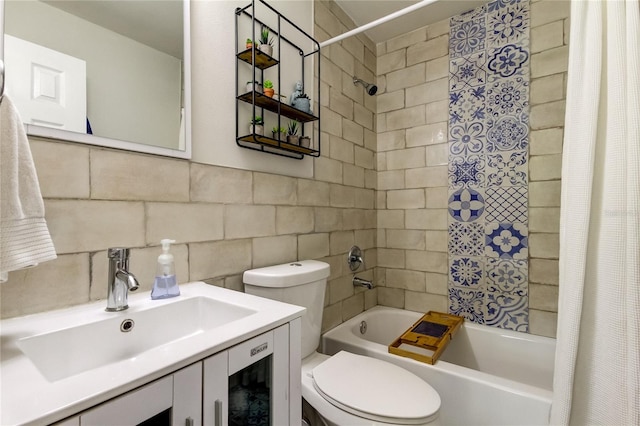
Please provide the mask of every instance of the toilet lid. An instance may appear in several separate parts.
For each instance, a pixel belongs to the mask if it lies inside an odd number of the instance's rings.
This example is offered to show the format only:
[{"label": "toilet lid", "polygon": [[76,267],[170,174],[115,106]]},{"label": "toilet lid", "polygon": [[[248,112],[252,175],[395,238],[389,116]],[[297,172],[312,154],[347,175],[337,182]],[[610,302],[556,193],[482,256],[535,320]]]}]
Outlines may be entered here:
[{"label": "toilet lid", "polygon": [[390,423],[418,424],[426,422],[439,411],[441,401],[438,393],[426,382],[407,370],[382,360],[341,351],[317,366],[312,370],[315,387],[322,396],[334,405],[348,412],[368,419]]}]

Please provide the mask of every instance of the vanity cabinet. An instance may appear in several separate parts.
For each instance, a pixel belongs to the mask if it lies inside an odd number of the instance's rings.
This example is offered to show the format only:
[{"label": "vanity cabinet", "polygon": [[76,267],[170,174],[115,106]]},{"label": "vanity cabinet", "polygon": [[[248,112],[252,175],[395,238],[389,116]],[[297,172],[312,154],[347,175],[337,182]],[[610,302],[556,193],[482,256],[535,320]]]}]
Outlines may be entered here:
[{"label": "vanity cabinet", "polygon": [[[292,158],[301,159],[306,155],[314,157],[320,157],[320,114],[302,110],[290,105],[283,95],[283,68],[288,73],[287,86],[293,88],[297,81],[305,82],[305,70],[316,68],[316,75],[320,75],[320,46],[318,42],[292,22],[262,0],[253,0],[250,4],[236,10],[236,144],[241,147]],[[260,50],[255,41],[250,48],[245,49],[244,38],[250,36],[254,41],[259,38],[262,28],[268,28],[275,53],[268,54]],[[272,134],[271,128],[282,128],[286,131],[291,120],[298,123],[298,136],[310,136],[310,142],[308,146],[288,140],[284,134]],[[241,122],[240,115],[245,116],[247,110],[251,110],[250,117],[261,117],[264,122],[264,135],[256,133],[249,121]],[[261,86],[266,79],[272,79],[277,93],[273,98],[256,89],[256,85]],[[308,96],[315,102],[318,108],[320,104],[320,80],[316,79],[315,86]],[[264,21],[256,17],[256,6],[258,2],[269,15]],[[251,71],[249,83],[240,80],[240,73],[247,70]],[[242,49],[238,48],[242,40]],[[272,25],[266,24],[267,19]]]}]

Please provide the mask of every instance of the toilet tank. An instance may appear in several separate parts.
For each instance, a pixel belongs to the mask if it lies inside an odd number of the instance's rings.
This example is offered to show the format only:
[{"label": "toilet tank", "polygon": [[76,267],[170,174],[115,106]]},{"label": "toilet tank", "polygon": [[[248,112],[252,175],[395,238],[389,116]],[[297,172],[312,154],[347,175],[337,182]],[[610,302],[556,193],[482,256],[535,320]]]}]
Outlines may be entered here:
[{"label": "toilet tank", "polygon": [[302,359],[315,351],[318,346],[321,332],[322,320],[326,283],[331,269],[327,263],[313,260],[295,262],[245,271],[243,275],[244,288],[246,293],[283,302],[305,307],[306,311],[302,318]]}]

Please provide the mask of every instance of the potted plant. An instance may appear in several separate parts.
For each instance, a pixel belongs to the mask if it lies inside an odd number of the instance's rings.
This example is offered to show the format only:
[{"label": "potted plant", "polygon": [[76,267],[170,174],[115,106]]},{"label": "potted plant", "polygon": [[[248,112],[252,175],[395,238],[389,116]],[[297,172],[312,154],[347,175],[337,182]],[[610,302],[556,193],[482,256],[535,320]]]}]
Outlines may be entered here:
[{"label": "potted plant", "polygon": [[307,94],[303,93],[302,93],[295,97],[295,99],[292,98],[291,105],[295,108],[301,111],[311,114],[310,101],[310,99]]},{"label": "potted plant", "polygon": [[273,127],[272,130],[273,139],[274,139],[280,140],[282,135],[283,137],[286,133],[286,132],[285,128],[281,127]]},{"label": "potted plant", "polygon": [[287,134],[287,141],[289,144],[298,145],[299,143],[299,136],[297,135],[298,131],[298,122],[296,121],[290,121],[288,125]]},{"label": "potted plant", "polygon": [[264,129],[263,124],[264,124],[263,120],[261,116],[255,116],[251,121],[249,128],[249,134],[264,135]]},{"label": "potted plant", "polygon": [[246,40],[246,49],[251,49],[253,47],[253,43],[252,39],[248,38]]},{"label": "potted plant", "polygon": [[302,147],[309,148],[310,146],[310,137],[308,136],[300,136],[299,141],[300,146]]},{"label": "potted plant", "polygon": [[272,81],[267,79],[268,80],[264,80],[263,85],[263,92],[266,96],[271,97],[273,97],[274,93],[273,85]]},{"label": "potted plant", "polygon": [[263,24],[261,28],[260,43],[259,50],[268,55],[272,57],[273,51],[273,38],[269,38],[269,28]]},{"label": "potted plant", "polygon": [[262,85],[257,81],[248,81],[246,84],[246,88],[247,92],[250,92],[255,91],[259,93],[263,92],[262,91]]}]

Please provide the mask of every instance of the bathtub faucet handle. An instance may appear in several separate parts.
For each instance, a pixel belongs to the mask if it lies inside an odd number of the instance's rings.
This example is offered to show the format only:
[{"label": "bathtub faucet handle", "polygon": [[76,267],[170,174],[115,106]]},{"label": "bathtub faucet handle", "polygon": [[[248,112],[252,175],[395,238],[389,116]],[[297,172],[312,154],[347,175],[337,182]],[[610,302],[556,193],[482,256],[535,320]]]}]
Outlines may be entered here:
[{"label": "bathtub faucet handle", "polygon": [[352,246],[348,254],[348,259],[347,259],[349,267],[352,272],[357,270],[360,266],[360,265],[364,263],[361,249],[357,246]]}]

